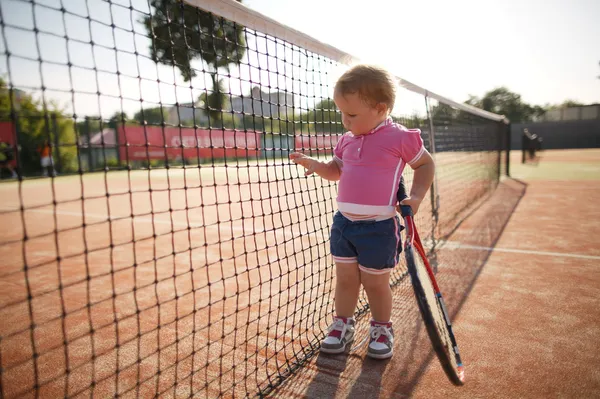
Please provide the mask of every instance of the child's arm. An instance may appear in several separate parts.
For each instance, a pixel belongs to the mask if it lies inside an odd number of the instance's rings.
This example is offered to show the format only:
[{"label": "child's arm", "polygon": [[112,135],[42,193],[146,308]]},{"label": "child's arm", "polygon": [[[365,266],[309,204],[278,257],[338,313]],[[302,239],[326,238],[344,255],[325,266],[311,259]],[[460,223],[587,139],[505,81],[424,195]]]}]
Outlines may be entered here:
[{"label": "child's arm", "polygon": [[410,194],[406,199],[401,202],[401,205],[407,205],[411,206],[413,213],[417,213],[420,205],[431,185],[433,181],[435,172],[435,163],[429,152],[426,149],[419,159],[411,165],[414,171],[414,177],[411,189]]},{"label": "child's arm", "polygon": [[332,160],[328,162],[322,162],[316,159],[307,156],[301,153],[294,152],[290,154],[289,158],[295,163],[300,165],[306,168],[305,176],[311,175],[313,173],[317,173],[321,177],[327,180],[335,181],[339,180],[341,172],[339,166],[335,160]]}]

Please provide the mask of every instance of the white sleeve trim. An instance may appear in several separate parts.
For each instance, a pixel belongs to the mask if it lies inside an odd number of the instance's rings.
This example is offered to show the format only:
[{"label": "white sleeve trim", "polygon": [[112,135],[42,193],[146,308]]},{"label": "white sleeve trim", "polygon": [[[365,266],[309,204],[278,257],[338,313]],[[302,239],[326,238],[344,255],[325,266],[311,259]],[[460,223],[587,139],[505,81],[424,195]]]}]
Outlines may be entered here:
[{"label": "white sleeve trim", "polygon": [[344,167],[343,166],[343,160],[336,156],[334,156],[333,160],[337,163],[340,168]]},{"label": "white sleeve trim", "polygon": [[411,165],[417,161],[418,161],[425,151],[425,147],[423,146],[421,146],[421,148],[417,154],[411,161],[407,162],[410,166]]}]

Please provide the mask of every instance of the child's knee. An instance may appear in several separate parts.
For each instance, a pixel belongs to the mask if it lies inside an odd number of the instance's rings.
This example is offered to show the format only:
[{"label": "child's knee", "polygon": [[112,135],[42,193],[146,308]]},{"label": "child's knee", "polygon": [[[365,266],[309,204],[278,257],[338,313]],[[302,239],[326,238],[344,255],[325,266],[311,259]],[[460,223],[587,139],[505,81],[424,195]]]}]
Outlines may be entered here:
[{"label": "child's knee", "polygon": [[338,284],[343,286],[346,287],[356,287],[360,286],[361,281],[360,279],[360,275],[358,274],[352,274],[349,273],[345,274],[339,274],[336,276],[337,282]]},{"label": "child's knee", "polygon": [[361,281],[364,288],[369,292],[376,293],[381,292],[385,292],[390,289],[389,284],[389,273],[378,275],[370,275],[366,273],[361,273]]}]

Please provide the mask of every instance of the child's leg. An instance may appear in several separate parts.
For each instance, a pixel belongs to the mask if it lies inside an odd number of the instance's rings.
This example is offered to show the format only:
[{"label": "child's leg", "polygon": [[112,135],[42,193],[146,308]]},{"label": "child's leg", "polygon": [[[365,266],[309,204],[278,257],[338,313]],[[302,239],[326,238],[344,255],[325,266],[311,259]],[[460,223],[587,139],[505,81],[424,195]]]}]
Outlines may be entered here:
[{"label": "child's leg", "polygon": [[367,352],[367,356],[378,359],[385,359],[389,358],[393,355],[394,337],[392,325],[390,320],[392,304],[391,290],[389,284],[390,271],[380,274],[373,274],[361,270],[361,279],[369,300],[372,317],[370,331],[370,340]]},{"label": "child's leg", "polygon": [[340,263],[336,262],[336,277],[335,300],[335,305],[336,315],[339,317],[351,318],[354,314],[358,302],[361,279],[359,269],[357,263]]},{"label": "child's leg", "polygon": [[368,297],[372,317],[375,321],[382,322],[389,322],[391,317],[392,299],[391,289],[389,284],[390,270],[382,274],[373,274],[360,270],[360,279],[364,287]]},{"label": "child's leg", "polygon": [[336,314],[332,323],[329,327],[328,335],[323,341],[321,345],[321,351],[327,353],[336,354],[345,352],[347,345],[353,341],[354,337],[354,321],[353,317],[358,300],[360,285],[360,273],[356,262],[351,261],[347,263],[341,262],[336,262],[336,275],[335,308]]}]

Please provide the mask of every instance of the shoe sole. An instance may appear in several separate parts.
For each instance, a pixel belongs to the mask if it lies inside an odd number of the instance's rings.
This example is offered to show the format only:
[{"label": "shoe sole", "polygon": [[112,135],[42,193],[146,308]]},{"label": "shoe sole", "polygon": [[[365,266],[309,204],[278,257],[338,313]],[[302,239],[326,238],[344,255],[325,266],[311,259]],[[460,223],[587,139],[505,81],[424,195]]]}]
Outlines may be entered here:
[{"label": "shoe sole", "polygon": [[325,348],[321,346],[320,351],[327,354],[340,354],[345,352],[347,347],[353,343],[354,337],[351,337],[353,338],[348,341],[347,341],[345,345],[340,348],[334,349],[336,348]]},{"label": "shoe sole", "polygon": [[371,358],[378,359],[387,359],[393,356],[393,350],[388,353],[382,354],[378,354],[372,353],[367,351],[367,356]]}]

